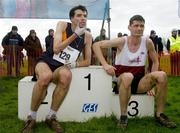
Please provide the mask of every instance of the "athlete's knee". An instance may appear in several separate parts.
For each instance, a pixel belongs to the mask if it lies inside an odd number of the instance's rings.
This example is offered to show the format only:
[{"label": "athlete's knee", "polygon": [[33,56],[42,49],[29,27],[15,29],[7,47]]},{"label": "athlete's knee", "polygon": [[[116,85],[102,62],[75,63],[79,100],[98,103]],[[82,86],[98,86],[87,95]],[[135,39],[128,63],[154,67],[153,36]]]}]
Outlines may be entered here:
[{"label": "athlete's knee", "polygon": [[132,73],[125,73],[121,75],[121,81],[123,84],[125,88],[130,86],[134,77]]},{"label": "athlete's knee", "polygon": [[70,70],[68,69],[62,69],[59,71],[59,75],[60,79],[59,77],[59,83],[63,86],[64,86],[65,89],[70,83],[72,78],[72,74]]},{"label": "athlete's knee", "polygon": [[38,84],[43,87],[44,87],[48,86],[52,79],[52,72],[43,72],[45,73],[41,73],[38,78]]},{"label": "athlete's knee", "polygon": [[165,72],[163,71],[159,71],[157,75],[158,75],[158,82],[162,83],[163,82],[167,82],[167,76]]}]

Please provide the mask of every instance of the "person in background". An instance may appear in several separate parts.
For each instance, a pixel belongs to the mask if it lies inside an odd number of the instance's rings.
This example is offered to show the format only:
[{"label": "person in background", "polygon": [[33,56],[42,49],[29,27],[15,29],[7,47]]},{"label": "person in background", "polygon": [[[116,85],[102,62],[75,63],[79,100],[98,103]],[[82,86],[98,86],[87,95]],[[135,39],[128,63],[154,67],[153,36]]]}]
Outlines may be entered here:
[{"label": "person in background", "polygon": [[177,33],[176,44],[178,44],[180,48],[180,30],[178,30]]},{"label": "person in background", "polygon": [[[118,126],[122,128],[127,128],[128,124],[128,120],[127,113],[128,104],[132,94],[145,93],[151,90],[156,85],[156,106],[155,117],[158,122],[163,125],[169,128],[175,128],[176,124],[167,117],[164,112],[166,100],[167,92],[167,78],[166,73],[162,71],[158,71],[158,61],[155,50],[153,42],[148,38],[143,35],[145,22],[144,18],[140,15],[135,15],[130,18],[128,28],[130,31],[130,35],[119,38],[117,38],[110,40],[106,40],[98,42],[93,45],[93,49],[97,57],[100,61],[104,69],[108,74],[114,76],[116,74],[119,91],[120,112],[121,112],[119,121]],[[117,49],[115,64],[114,66],[108,64],[103,55],[101,50],[102,46],[104,48],[109,48],[116,47]],[[151,73],[145,74],[145,65],[147,56],[150,56],[152,63],[152,69]]]},{"label": "person in background", "polygon": [[29,34],[26,38],[25,40],[24,47],[27,52],[28,60],[28,75],[32,75],[31,76],[34,74],[34,71],[37,60],[42,53],[43,49],[42,51],[42,47],[39,39],[36,34],[35,30],[31,29]]},{"label": "person in background", "polygon": [[168,50],[170,53],[174,53],[178,51],[179,53],[180,51],[180,30],[174,30],[174,32],[172,32],[172,35],[168,40],[167,44]]},{"label": "person in background", "polygon": [[[56,86],[53,92],[51,105],[48,113],[46,117],[45,122],[51,129],[57,133],[62,133],[63,129],[62,128],[56,119],[56,115],[58,110],[62,103],[69,89],[72,77],[71,69],[81,67],[85,67],[90,65],[91,59],[91,55],[92,35],[86,31],[86,27],[88,11],[87,11],[86,7],[80,5],[74,7],[70,10],[69,15],[71,22],[72,23],[61,21],[58,22],[56,28],[56,32],[55,32],[53,45],[46,51],[42,55],[39,59],[37,65],[36,63],[35,72],[37,79],[37,81],[34,86],[32,94],[31,109],[28,116],[27,115],[27,120],[23,129],[22,128],[22,133],[28,133],[33,130],[35,125],[36,121],[37,112],[40,106],[46,95],[48,85],[52,82],[56,84]],[[82,51],[84,51],[84,60],[80,61],[77,60],[79,56]]]},{"label": "person in background", "polygon": [[[105,29],[101,29],[100,34],[100,35],[95,38],[94,43],[100,41],[104,40],[108,40],[108,39],[106,35],[106,30]],[[94,57],[92,64],[95,65],[100,65],[100,63],[94,54],[93,55],[93,59]],[[108,49],[103,49],[103,54],[107,61],[108,57]]]},{"label": "person in background", "polygon": [[177,33],[177,29],[172,29],[171,35],[172,36],[168,38],[166,46],[168,51],[169,52],[170,52],[170,48],[171,46],[176,44]]},{"label": "person in background", "polygon": [[45,40],[45,44],[46,50],[51,46],[49,45],[53,45],[54,35],[54,30],[53,29],[49,29],[48,32],[48,36],[46,36]]},{"label": "person in background", "polygon": [[120,31],[117,35],[117,37],[122,37],[123,35]]},{"label": "person in background", "polygon": [[5,57],[7,64],[7,75],[9,76],[13,76],[13,68],[15,68],[15,76],[20,76],[20,68],[21,56],[21,52],[23,49],[23,45],[24,41],[20,34],[17,33],[18,29],[17,26],[12,26],[12,30],[3,38],[2,42],[2,46],[4,49],[3,53]]},{"label": "person in background", "polygon": [[160,54],[161,53],[163,52],[163,46],[161,37],[159,37],[157,36],[155,31],[153,30],[151,30],[150,34],[150,38],[152,41],[154,45],[156,52]]},{"label": "person in background", "polygon": [[126,33],[124,33],[123,36],[128,36],[128,34]]},{"label": "person in background", "polygon": [[[150,35],[150,37],[149,37],[152,41],[154,45],[155,51],[159,54],[157,55],[159,60],[160,56],[163,52],[163,45],[161,37],[159,37],[157,36],[155,31],[153,30],[151,30]],[[151,72],[152,68],[152,59],[151,61],[150,57],[148,57],[148,72]]]}]

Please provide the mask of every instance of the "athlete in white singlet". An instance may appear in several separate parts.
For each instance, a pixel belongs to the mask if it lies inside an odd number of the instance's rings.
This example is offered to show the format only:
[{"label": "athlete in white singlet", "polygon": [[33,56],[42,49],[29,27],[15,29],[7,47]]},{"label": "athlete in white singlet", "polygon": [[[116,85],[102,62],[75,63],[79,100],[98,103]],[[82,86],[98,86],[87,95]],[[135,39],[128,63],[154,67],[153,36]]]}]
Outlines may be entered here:
[{"label": "athlete in white singlet", "polygon": [[[167,78],[166,73],[162,71],[158,71],[158,65],[159,65],[155,49],[153,43],[150,39],[143,36],[144,28],[145,21],[143,17],[139,15],[135,15],[130,19],[128,27],[130,31],[130,35],[126,37],[123,37],[110,40],[101,41],[93,44],[93,49],[97,57],[100,61],[103,67],[108,74],[113,76],[115,75],[118,77],[120,106],[120,113],[121,111],[120,120],[118,124],[121,128],[126,128],[128,124],[127,111],[127,107],[132,93],[144,93],[151,90],[155,85],[156,91],[156,106],[157,106],[155,114],[157,121],[163,125],[169,128],[175,128],[176,124],[168,119],[164,112],[165,105],[166,101],[167,89]],[[115,66],[109,65],[104,58],[102,53],[101,48],[111,48],[113,47],[117,48],[117,53],[115,62]],[[153,62],[152,68],[152,72],[145,75],[145,64],[147,54]]]}]

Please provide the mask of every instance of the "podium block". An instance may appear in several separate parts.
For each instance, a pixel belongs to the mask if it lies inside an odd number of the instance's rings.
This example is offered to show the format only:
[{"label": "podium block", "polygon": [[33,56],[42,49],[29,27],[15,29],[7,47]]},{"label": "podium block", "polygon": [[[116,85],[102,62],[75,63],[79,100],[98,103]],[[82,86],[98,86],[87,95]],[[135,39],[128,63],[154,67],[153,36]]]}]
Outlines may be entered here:
[{"label": "podium block", "polygon": [[[149,96],[144,94],[135,94],[137,95],[132,95],[128,105],[128,117],[132,117],[139,116],[137,117],[150,116],[154,116],[154,98],[153,96]],[[114,115],[118,118],[120,117],[120,111],[119,96],[117,95],[113,95],[111,99],[112,103],[111,104],[111,108]]]},{"label": "podium block", "polygon": [[[61,121],[85,121],[90,118],[93,117],[98,117],[107,115],[108,116],[111,114],[110,109],[110,100],[109,98],[111,94],[112,89],[112,77],[106,74],[106,72],[101,68],[103,67],[95,67],[91,66],[91,67],[84,68],[80,68],[72,69],[72,80],[69,91],[62,104],[57,114],[57,118]],[[33,87],[35,83],[35,82],[30,81],[32,77],[28,76],[19,81],[18,88],[18,115],[20,119],[25,120],[29,112],[32,92]],[[38,110],[37,121],[41,121],[44,120],[49,110],[51,102],[53,90],[54,90],[55,86],[52,82],[48,88],[48,93],[43,103]]]},{"label": "podium block", "polygon": [[[69,91],[57,113],[57,119],[60,121],[76,121],[81,122],[86,121],[91,118],[94,117],[110,116],[111,114],[115,114],[119,119],[119,97],[112,92],[112,77],[106,74],[105,70],[100,66],[89,66],[91,67],[78,68],[72,69],[72,80]],[[35,82],[31,81],[32,76],[27,76],[19,81],[18,86],[18,118],[25,121],[30,110],[30,106],[31,102],[32,92]],[[147,95],[142,95],[145,97],[141,97],[137,96],[132,97],[132,101],[130,101],[130,105],[128,110],[130,111],[130,115],[139,116],[152,116],[152,112],[154,111],[154,102],[152,98],[147,98]],[[45,99],[38,110],[37,115],[37,121],[44,121],[46,116],[49,111],[51,103],[53,91],[56,84],[50,83],[47,90],[48,91],[47,95]],[[146,111],[149,109],[150,111]],[[142,99],[145,98],[146,100]]]}]

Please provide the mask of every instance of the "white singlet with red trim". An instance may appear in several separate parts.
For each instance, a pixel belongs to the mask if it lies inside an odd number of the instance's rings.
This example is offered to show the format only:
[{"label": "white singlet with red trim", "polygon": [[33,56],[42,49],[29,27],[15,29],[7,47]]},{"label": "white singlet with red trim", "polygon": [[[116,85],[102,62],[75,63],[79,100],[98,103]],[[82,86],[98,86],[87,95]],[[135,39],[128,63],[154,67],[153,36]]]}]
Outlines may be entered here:
[{"label": "white singlet with red trim", "polygon": [[142,36],[141,38],[141,42],[140,46],[136,52],[134,53],[130,52],[128,46],[127,36],[125,36],[124,39],[125,39],[125,43],[120,53],[116,54],[115,63],[115,65],[128,66],[136,66],[134,67],[141,66],[145,66],[147,53],[146,42],[146,38],[148,37]]}]

